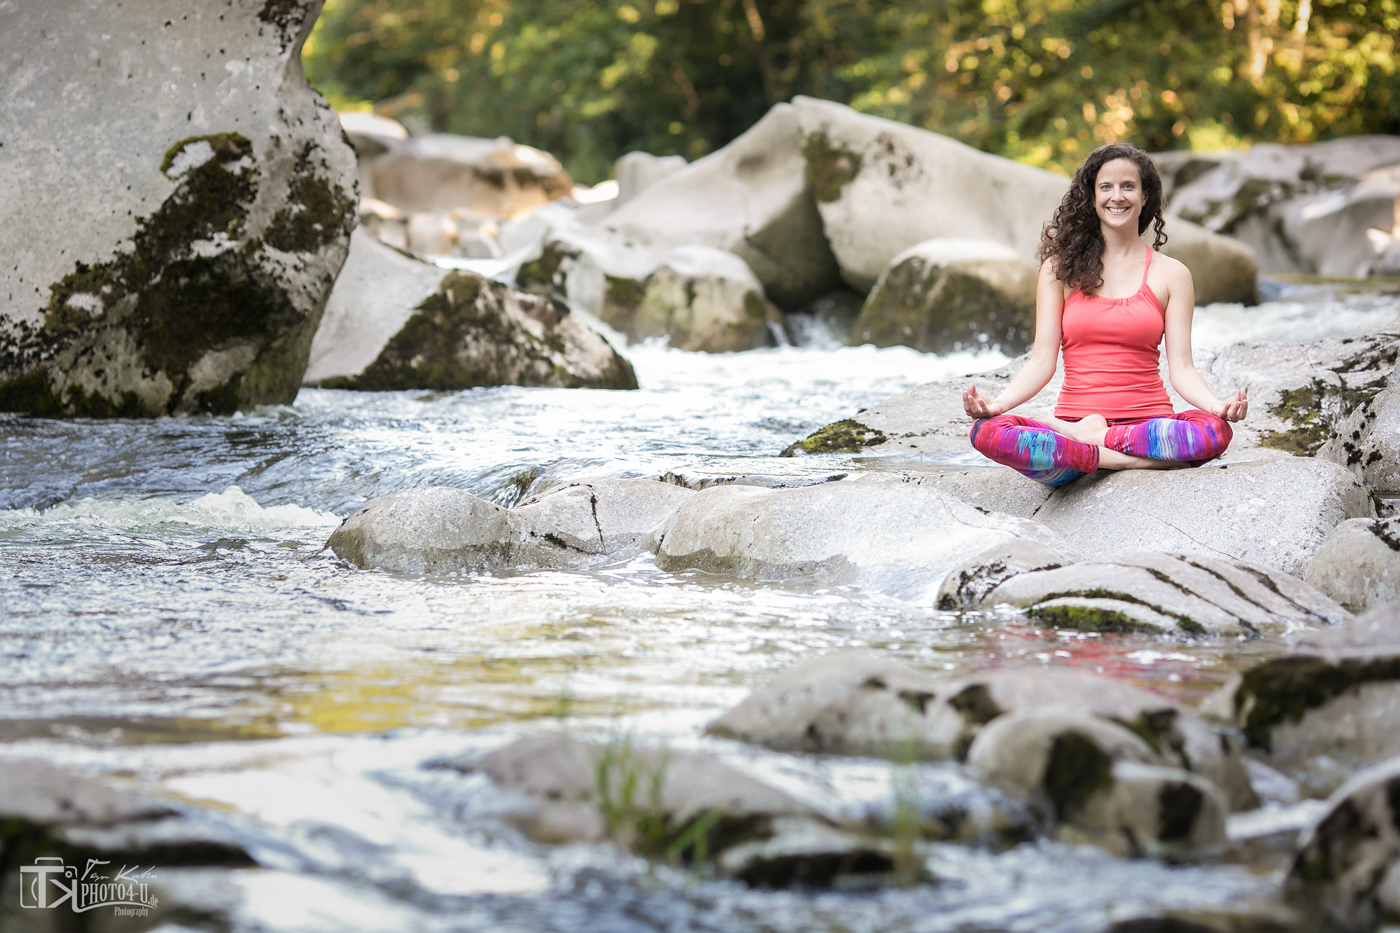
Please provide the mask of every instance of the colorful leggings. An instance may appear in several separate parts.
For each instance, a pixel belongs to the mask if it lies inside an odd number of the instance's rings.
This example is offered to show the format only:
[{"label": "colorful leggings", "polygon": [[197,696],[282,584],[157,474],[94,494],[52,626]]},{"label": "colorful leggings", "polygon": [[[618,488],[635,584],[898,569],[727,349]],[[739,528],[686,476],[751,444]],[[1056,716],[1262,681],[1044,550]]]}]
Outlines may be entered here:
[{"label": "colorful leggings", "polygon": [[[1058,486],[1098,470],[1098,447],[1077,441],[1058,433],[1043,423],[1013,415],[977,420],[972,427],[971,440],[974,448],[989,458],[1045,485]],[[1103,446],[1126,454],[1160,460],[1178,461],[1196,467],[1222,455],[1232,439],[1232,430],[1223,419],[1199,410],[1187,410],[1171,417],[1111,422]]]}]

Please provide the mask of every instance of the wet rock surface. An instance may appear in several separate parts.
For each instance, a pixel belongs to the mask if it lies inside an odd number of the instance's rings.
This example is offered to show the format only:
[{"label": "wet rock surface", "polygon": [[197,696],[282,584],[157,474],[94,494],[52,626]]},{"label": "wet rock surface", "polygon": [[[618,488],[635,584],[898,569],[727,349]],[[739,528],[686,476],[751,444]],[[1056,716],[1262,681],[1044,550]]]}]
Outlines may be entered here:
[{"label": "wet rock surface", "polygon": [[1340,605],[1295,577],[1258,564],[1210,559],[1195,555],[1131,552],[1051,569],[1039,570],[1014,575],[988,592],[978,605],[989,606],[1006,603],[1025,609],[1031,617],[1060,628],[1110,632],[1146,631],[1183,636],[1257,637],[1266,634],[1273,636],[1345,622],[1350,616]]},{"label": "wet rock surface", "polygon": [[889,477],[868,474],[857,479],[793,489],[770,490],[737,486],[709,488],[685,503],[656,535],[657,566],[669,571],[698,570],[756,580],[808,579],[830,584],[853,583],[907,600],[932,601],[945,574],[972,553],[1021,537],[1068,553],[1072,547],[1036,523],[994,513],[984,513],[942,493]]},{"label": "wet rock surface", "polygon": [[0,47],[6,66],[6,113],[28,115],[5,123],[0,171],[26,180],[22,197],[7,197],[0,209],[0,249],[9,257],[0,276],[0,410],[50,416],[151,416],[191,412],[227,414],[262,404],[291,402],[300,386],[310,344],[355,223],[355,159],[334,112],[303,78],[299,52],[319,9],[314,4],[237,4],[210,14],[169,17],[159,10],[57,2],[26,6],[11,13]]},{"label": "wet rock surface", "polygon": [[581,566],[639,546],[694,493],[680,486],[648,480],[602,478],[570,482],[530,499],[514,509],[504,509],[457,488],[432,487],[407,490],[379,499],[345,520],[326,544],[337,556],[363,569],[376,569],[408,574],[475,573]]},{"label": "wet rock surface", "polygon": [[938,239],[922,242],[898,254],[880,274],[853,327],[849,344],[870,343],[880,347],[903,345],[925,352],[946,353],[985,345],[1013,355],[1026,351],[1034,337],[1034,310],[1038,267],[1022,258],[1010,247],[994,241]]},{"label": "wet rock surface", "polygon": [[938,608],[945,611],[974,608],[983,604],[987,597],[999,584],[1019,574],[1054,569],[1072,561],[1056,550],[1029,541],[1015,540],[982,552],[950,571],[940,588],[937,601]]},{"label": "wet rock surface", "polygon": [[1266,754],[1269,762],[1300,782],[1313,796],[1331,791],[1356,771],[1400,753],[1400,616],[1393,605],[1378,609],[1350,623],[1307,636],[1290,654],[1262,662],[1236,678],[1209,702],[1211,713],[1232,720],[1250,745]]}]

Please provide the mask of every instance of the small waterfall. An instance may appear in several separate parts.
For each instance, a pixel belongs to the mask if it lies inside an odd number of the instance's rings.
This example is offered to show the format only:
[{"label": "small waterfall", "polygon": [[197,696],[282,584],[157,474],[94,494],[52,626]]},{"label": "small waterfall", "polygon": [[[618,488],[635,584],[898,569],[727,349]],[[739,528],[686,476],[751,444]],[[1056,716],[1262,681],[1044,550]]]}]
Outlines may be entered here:
[{"label": "small waterfall", "polygon": [[788,347],[792,345],[785,330],[782,325],[774,321],[769,321],[767,324],[774,346],[781,347]]}]

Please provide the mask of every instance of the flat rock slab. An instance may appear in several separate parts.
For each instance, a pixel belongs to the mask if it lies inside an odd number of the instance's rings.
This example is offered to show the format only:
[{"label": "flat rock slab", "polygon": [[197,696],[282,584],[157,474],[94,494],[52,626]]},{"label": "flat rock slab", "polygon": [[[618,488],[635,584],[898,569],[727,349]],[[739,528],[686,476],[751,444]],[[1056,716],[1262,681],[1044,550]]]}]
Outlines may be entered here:
[{"label": "flat rock slab", "polygon": [[1349,472],[1327,461],[1305,458],[1277,459],[1166,471],[1133,470],[1089,475],[1054,491],[1034,517],[1091,557],[1126,551],[1165,551],[1199,555],[1228,561],[1243,560],[1297,576],[1305,574],[1324,538],[1346,519],[1374,516],[1374,506],[1366,489]]},{"label": "flat rock slab", "polygon": [[578,567],[642,545],[652,532],[695,493],[682,487],[651,480],[602,478],[569,482],[532,499],[515,509],[504,509],[457,488],[433,487],[406,490],[375,501],[345,520],[326,543],[336,555],[358,567],[410,574],[471,573]]},{"label": "flat rock slab", "polygon": [[973,508],[940,492],[885,475],[869,474],[857,478],[794,489],[765,489],[741,486],[715,487],[696,494],[671,517],[656,536],[657,565],[667,571],[697,570],[755,580],[814,580],[829,584],[856,584],[906,600],[932,602],[945,575],[968,555],[1020,537],[1063,552],[1074,552],[1069,545],[1037,523]]},{"label": "flat rock slab", "polygon": [[1014,575],[984,596],[980,605],[991,606],[1004,603],[1026,609],[1031,616],[1061,628],[1097,631],[1139,631],[1195,636],[1255,637],[1266,634],[1275,636],[1345,622],[1350,615],[1331,599],[1296,578],[1264,566],[1242,561],[1223,561],[1193,555],[1146,552],[1130,552],[1066,566]]}]

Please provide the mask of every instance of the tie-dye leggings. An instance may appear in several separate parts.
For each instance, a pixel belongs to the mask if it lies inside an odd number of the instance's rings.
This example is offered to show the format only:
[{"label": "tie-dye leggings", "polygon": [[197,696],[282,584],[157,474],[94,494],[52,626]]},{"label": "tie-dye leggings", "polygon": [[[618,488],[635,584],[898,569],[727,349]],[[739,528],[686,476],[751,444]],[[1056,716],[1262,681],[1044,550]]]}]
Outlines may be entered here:
[{"label": "tie-dye leggings", "polygon": [[[1058,486],[1098,470],[1098,447],[1071,439],[1034,420],[1013,415],[977,420],[972,427],[971,438],[974,448],[989,458],[1045,485]],[[1187,410],[1171,417],[1111,422],[1103,446],[1130,455],[1161,460],[1178,461],[1194,467],[1215,459],[1225,452],[1232,438],[1232,429],[1223,419],[1199,410]]]}]

